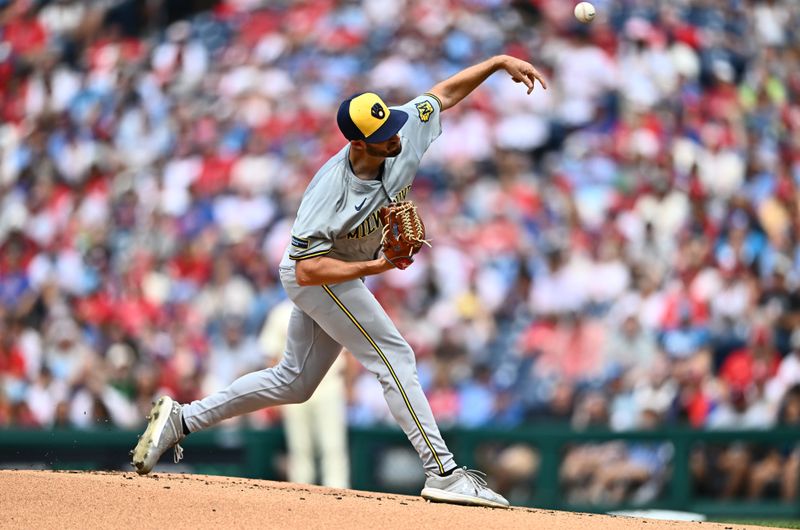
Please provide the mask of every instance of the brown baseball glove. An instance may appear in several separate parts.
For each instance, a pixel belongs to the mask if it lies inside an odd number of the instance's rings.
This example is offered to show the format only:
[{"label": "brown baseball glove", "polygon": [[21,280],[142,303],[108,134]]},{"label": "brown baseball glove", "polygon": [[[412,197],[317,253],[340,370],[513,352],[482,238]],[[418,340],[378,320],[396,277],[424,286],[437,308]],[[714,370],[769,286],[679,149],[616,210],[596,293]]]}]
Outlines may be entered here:
[{"label": "brown baseball glove", "polygon": [[383,225],[382,242],[382,251],[385,259],[397,268],[404,269],[413,264],[413,255],[419,251],[423,244],[431,246],[425,238],[425,227],[418,214],[416,206],[410,201],[403,201],[389,204],[380,209],[379,216]]}]

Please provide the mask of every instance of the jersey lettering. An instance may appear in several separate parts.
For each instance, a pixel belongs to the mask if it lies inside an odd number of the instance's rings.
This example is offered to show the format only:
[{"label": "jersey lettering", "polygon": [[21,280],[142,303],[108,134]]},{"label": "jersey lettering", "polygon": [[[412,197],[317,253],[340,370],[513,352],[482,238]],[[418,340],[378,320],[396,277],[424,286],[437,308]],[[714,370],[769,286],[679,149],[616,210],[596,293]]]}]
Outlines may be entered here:
[{"label": "jersey lettering", "polygon": [[377,230],[380,224],[379,219],[379,210],[376,210],[369,215],[356,229],[348,233],[347,238],[352,239],[362,238],[367,236]]},{"label": "jersey lettering", "polygon": [[[379,210],[376,210],[369,215],[356,229],[348,233],[347,239],[358,239],[369,236],[371,234],[380,227],[379,214]],[[397,202],[405,200],[410,190],[411,186],[410,184],[402,189],[396,195],[393,200]]]},{"label": "jersey lettering", "polygon": [[400,190],[400,192],[394,197],[393,201],[396,202],[404,201],[410,191],[411,185],[409,185]]}]

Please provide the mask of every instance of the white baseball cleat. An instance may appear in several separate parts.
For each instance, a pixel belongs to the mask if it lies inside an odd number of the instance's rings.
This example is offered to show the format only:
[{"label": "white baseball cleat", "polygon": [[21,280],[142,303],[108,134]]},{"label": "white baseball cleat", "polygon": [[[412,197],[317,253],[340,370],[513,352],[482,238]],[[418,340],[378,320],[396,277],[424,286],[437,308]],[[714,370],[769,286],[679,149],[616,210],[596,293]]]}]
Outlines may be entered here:
[{"label": "white baseball cleat", "polygon": [[144,475],[150,472],[164,452],[174,447],[174,462],[178,463],[183,457],[183,448],[178,444],[184,437],[182,423],[182,406],[169,397],[163,395],[154,405],[148,418],[148,425],[132,452],[132,463],[139,475]]},{"label": "white baseball cleat", "polygon": [[441,476],[428,472],[424,488],[421,493],[422,497],[431,501],[476,506],[503,508],[509,508],[509,502],[502,496],[488,488],[484,473],[464,467],[456,469],[448,476]]}]

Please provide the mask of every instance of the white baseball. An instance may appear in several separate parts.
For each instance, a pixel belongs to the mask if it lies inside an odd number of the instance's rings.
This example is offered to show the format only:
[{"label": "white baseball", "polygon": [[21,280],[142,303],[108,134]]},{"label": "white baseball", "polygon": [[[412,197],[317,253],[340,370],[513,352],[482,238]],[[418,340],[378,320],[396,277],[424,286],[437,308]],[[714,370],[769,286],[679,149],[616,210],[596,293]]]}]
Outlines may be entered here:
[{"label": "white baseball", "polygon": [[592,21],[595,17],[596,14],[595,7],[589,2],[584,1],[577,4],[574,9],[574,14],[577,20],[583,23],[588,23]]}]

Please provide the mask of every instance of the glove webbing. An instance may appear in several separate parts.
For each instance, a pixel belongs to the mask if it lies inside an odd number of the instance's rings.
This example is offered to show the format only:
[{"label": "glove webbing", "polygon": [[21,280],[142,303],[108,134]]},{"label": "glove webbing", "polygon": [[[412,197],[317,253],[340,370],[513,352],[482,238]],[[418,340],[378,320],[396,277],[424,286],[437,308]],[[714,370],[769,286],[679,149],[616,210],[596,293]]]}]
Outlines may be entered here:
[{"label": "glove webbing", "polygon": [[[405,201],[392,206],[392,212],[396,218],[398,224],[402,224],[403,232],[409,242],[419,245],[424,244],[431,247],[429,240],[422,239],[420,236],[423,232],[422,222],[416,212],[416,207],[411,201]],[[388,224],[383,227],[381,244],[383,244],[388,236],[391,227]],[[413,250],[410,250],[410,255]]]}]

